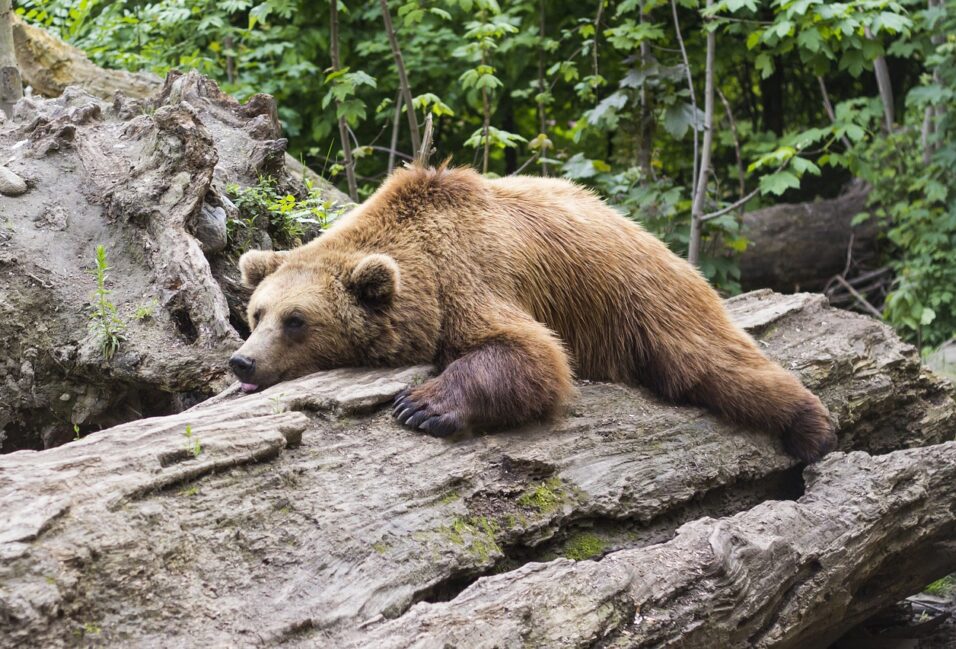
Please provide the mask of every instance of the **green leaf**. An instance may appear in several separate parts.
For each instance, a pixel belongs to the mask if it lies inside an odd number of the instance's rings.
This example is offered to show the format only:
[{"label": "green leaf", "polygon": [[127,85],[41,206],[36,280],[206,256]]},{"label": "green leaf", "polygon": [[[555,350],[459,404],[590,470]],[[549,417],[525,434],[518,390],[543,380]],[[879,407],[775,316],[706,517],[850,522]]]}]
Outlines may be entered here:
[{"label": "green leaf", "polygon": [[771,28],[771,31],[776,34],[778,38],[782,39],[787,37],[794,26],[792,22],[788,20],[783,20]]},{"label": "green leaf", "polygon": [[856,226],[864,223],[870,219],[872,215],[867,212],[862,212],[857,214],[852,218],[851,222],[851,226]]},{"label": "green leaf", "polygon": [[811,52],[815,53],[820,51],[822,40],[820,32],[815,28],[802,29],[797,38],[797,42],[799,46],[804,48]]},{"label": "green leaf", "polygon": [[877,34],[883,31],[893,34],[901,32],[908,33],[909,29],[912,25],[912,21],[907,17],[903,15],[889,12],[881,12],[873,22],[872,27],[873,34]]},{"label": "green leaf", "polygon": [[760,177],[760,188],[761,194],[773,194],[778,196],[783,194],[787,189],[798,188],[800,184],[798,178],[786,170]]},{"label": "green leaf", "polygon": [[768,78],[773,74],[774,68],[773,60],[768,53],[765,52],[758,55],[755,60],[754,63],[755,68],[759,71],[764,79]]},{"label": "green leaf", "polygon": [[799,177],[808,172],[811,174],[819,176],[821,172],[820,168],[811,161],[795,155],[790,161],[792,167]]},{"label": "green leaf", "polygon": [[698,109],[695,114],[694,107],[687,103],[681,103],[666,107],[664,115],[664,129],[676,139],[682,139],[692,125],[700,131],[703,125],[703,112]]},{"label": "green leaf", "polygon": [[565,177],[572,179],[580,179],[591,178],[599,173],[598,165],[595,163],[601,163],[601,166],[609,168],[607,164],[602,161],[591,160],[586,158],[583,153],[576,153],[563,164],[562,171]]}]

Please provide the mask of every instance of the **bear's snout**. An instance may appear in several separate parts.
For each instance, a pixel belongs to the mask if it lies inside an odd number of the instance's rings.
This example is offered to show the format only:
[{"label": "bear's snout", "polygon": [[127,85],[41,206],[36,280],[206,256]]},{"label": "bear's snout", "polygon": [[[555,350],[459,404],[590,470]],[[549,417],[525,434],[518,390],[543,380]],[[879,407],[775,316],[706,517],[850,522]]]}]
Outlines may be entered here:
[{"label": "bear's snout", "polygon": [[252,377],[255,371],[255,360],[243,355],[237,353],[231,357],[229,363],[230,367],[236,376],[242,381],[249,381]]}]

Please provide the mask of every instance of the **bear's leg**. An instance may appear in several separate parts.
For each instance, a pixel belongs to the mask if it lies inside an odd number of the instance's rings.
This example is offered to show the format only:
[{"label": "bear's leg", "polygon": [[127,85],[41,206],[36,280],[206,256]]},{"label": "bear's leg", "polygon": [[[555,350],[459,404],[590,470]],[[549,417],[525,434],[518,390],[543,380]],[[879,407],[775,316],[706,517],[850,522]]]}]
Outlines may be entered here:
[{"label": "bear's leg", "polygon": [[737,423],[779,434],[788,453],[806,462],[816,462],[836,447],[837,440],[833,425],[823,404],[794,376],[756,351],[747,350],[736,355],[736,362],[728,359],[719,369],[707,372],[700,376],[696,385],[684,395],[684,399],[712,410]]},{"label": "bear's leg", "polygon": [[566,353],[553,333],[542,325],[528,318],[519,317],[510,322],[499,322],[484,328],[482,335],[456,345],[468,351],[449,364],[439,376],[396,396],[394,415],[401,424],[438,436],[446,436],[463,429],[479,426],[492,428],[517,425],[553,414],[572,393],[571,373]]}]

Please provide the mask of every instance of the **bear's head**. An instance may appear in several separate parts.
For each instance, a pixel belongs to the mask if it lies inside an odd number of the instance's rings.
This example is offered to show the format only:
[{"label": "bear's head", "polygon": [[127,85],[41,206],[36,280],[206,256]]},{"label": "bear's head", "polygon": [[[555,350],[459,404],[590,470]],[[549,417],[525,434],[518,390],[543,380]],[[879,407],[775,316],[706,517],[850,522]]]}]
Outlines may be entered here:
[{"label": "bear's head", "polygon": [[230,366],[247,392],[316,371],[343,367],[377,364],[370,355],[388,335],[392,307],[401,289],[399,267],[391,257],[383,254],[329,252],[297,259],[293,252],[249,251],[241,257],[239,264],[244,285],[255,289],[250,299],[247,312],[251,335],[230,360]]}]

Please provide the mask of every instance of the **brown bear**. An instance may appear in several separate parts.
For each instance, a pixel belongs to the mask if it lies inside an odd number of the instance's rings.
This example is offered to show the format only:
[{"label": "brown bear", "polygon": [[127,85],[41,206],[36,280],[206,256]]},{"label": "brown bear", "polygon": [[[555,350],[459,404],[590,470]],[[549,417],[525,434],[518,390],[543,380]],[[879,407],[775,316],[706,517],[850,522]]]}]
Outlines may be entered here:
[{"label": "brown bear", "polygon": [[247,308],[251,335],[229,363],[247,391],[318,370],[347,366],[397,366],[432,362],[442,370],[440,375],[398,396],[393,413],[399,422],[434,435],[447,435],[463,429],[512,426],[556,414],[572,393],[572,377],[644,385],[670,402],[700,405],[739,425],[781,433],[786,450],[803,461],[816,461],[835,446],[836,438],[825,406],[792,375],[762,354],[752,339],[730,321],[717,294],[692,265],[672,253],[662,242],[603,203],[591,192],[563,179],[529,177],[485,178],[469,169],[411,167],[397,171],[368,199],[313,242],[288,252],[249,251],[239,260],[244,284],[255,289]]}]

